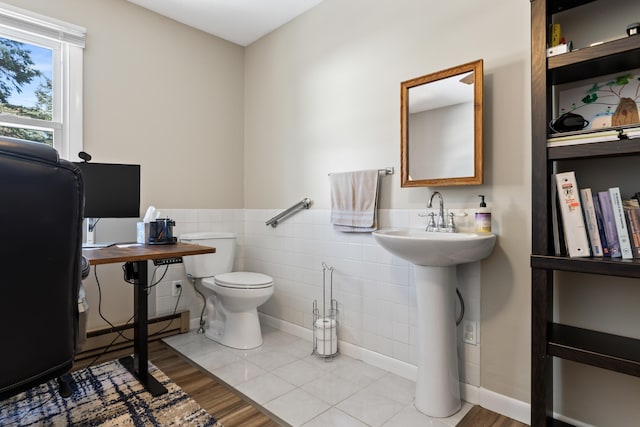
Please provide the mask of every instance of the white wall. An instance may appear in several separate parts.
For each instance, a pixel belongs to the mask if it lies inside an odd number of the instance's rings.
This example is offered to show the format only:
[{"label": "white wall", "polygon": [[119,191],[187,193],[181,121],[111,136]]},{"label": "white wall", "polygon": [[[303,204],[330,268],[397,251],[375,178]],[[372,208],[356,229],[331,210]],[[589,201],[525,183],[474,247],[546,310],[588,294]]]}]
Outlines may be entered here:
[{"label": "white wall", "polygon": [[[329,0],[245,49],[156,15],[123,0],[4,0],[9,3],[88,28],[85,56],[85,148],[99,161],[141,162],[143,175],[142,206],[174,207],[178,233],[208,226],[242,233],[243,264],[268,271],[264,258],[284,241],[301,245],[308,233],[328,229],[324,212],[329,208],[328,172],[394,166],[399,170],[400,146],[400,82],[473,60],[484,58],[484,186],[442,188],[446,205],[452,208],[477,206],[477,194],[486,194],[498,240],[494,254],[481,263],[480,280],[481,330],[480,383],[483,388],[523,401],[529,401],[530,351],[530,35],[529,2],[508,0],[464,0],[436,3],[419,0]],[[400,291],[411,293],[411,284],[395,283],[397,272],[367,288],[369,272],[362,269],[378,251],[365,236],[361,242],[344,241],[345,236],[327,233],[321,251],[300,260],[310,271],[284,267],[288,259],[271,259],[282,285],[267,310],[305,325],[308,299],[298,300],[294,279],[301,275],[307,289],[317,289],[320,259],[325,257],[343,272],[355,267],[355,291],[340,289],[346,323],[357,324],[356,312],[369,317],[371,308]],[[400,189],[399,173],[382,180],[381,207],[394,216],[422,210],[433,188]],[[343,333],[373,348],[411,360],[411,331],[408,344],[403,327],[368,331],[364,327]],[[313,198],[312,223],[269,230],[260,221],[304,198]],[[569,413],[579,419],[586,407],[624,424],[632,414],[633,402],[601,408],[602,400],[587,395],[583,401],[566,402]],[[104,279],[109,314],[127,319],[131,311],[119,311],[131,297],[121,289],[121,273],[117,270]],[[607,396],[636,387],[636,378],[625,377],[614,383],[605,375]],[[159,289],[157,311],[171,310],[174,300]],[[380,260],[375,269],[403,269]],[[180,266],[171,266],[168,278],[181,276]],[[197,304],[196,294],[186,295],[184,304]],[[353,263],[353,251],[362,253],[362,260]],[[610,305],[599,316],[616,312]],[[587,378],[592,383],[601,379],[600,375]],[[574,382],[581,375],[569,372]]]},{"label": "white wall", "polygon": [[[241,47],[180,24],[123,0],[6,0],[10,4],[84,27],[88,30],[84,55],[84,150],[91,154],[95,162],[141,163],[141,210],[153,205],[218,208],[241,208],[243,204],[243,83],[244,51]],[[122,271],[119,266],[104,266],[99,268],[105,317],[114,322],[125,322],[132,314],[131,288],[122,282]],[[135,239],[135,223],[128,220],[101,220],[96,230],[99,241]],[[97,308],[98,290],[93,275],[88,281],[87,289],[91,306]],[[94,329],[105,325],[95,309],[90,311],[89,328]]]},{"label": "white wall", "polygon": [[[329,172],[395,166],[399,171],[400,153],[400,82],[477,59],[484,58],[485,185],[474,187],[442,188],[447,207],[470,207],[478,205],[478,194],[486,194],[489,206],[493,208],[494,229],[500,237],[493,255],[482,263],[481,284],[482,325],[481,386],[523,401],[529,401],[530,342],[530,124],[530,35],[529,2],[474,0],[432,3],[420,0],[378,1],[354,0],[326,0],[312,10],[246,48],[245,63],[245,209],[285,208],[307,196],[315,201],[312,209],[329,209]],[[400,173],[382,180],[381,207],[385,209],[423,209],[433,188],[400,189]],[[290,288],[282,298],[296,298],[296,291]],[[362,291],[367,296],[371,290],[363,284]]]}]

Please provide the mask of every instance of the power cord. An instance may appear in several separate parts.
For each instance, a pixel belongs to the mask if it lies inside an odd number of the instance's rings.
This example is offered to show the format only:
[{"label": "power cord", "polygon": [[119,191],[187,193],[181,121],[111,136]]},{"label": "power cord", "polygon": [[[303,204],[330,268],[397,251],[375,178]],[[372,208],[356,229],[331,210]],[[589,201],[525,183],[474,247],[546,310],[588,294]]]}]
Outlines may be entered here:
[{"label": "power cord", "polygon": [[[103,351],[96,356],[94,358],[87,366],[87,367],[91,367],[92,366],[103,356],[108,352],[117,339],[119,335],[116,335],[110,343],[105,347]],[[124,327],[126,328],[134,318],[135,314],[126,321]],[[129,341],[131,341],[131,339],[127,339],[126,337],[122,337]]]},{"label": "power cord", "polygon": [[[114,338],[105,348],[102,352],[93,359],[89,365],[90,366],[97,362],[98,359],[108,352],[119,336],[126,341],[133,341],[133,338],[126,337],[124,334],[103,315],[101,310],[102,300],[102,294],[101,287],[97,272],[97,265],[94,265],[94,275],[98,289],[98,312],[102,320],[106,322],[117,334]],[[146,286],[147,294],[149,294],[150,289],[158,285],[167,274],[169,265],[165,265],[165,269],[158,281],[154,282],[155,277],[159,266],[156,266],[152,275],[151,285]],[[136,285],[133,279],[129,279],[125,265],[123,265],[124,276],[123,280],[127,283]],[[176,302],[172,316],[175,316],[182,294],[182,288],[180,288],[177,301]],[[161,333],[171,325],[174,319],[171,319],[168,324],[158,331],[147,337],[152,337]],[[134,313],[125,323],[121,329],[125,329],[129,326],[131,321],[135,318],[135,307],[134,309]]]},{"label": "power cord", "polygon": [[456,288],[456,293],[458,297],[460,304],[461,308],[461,312],[459,316],[456,321],[456,326],[457,326],[462,322],[465,312],[465,307],[463,298],[458,288]]},{"label": "power cord", "polygon": [[[98,290],[98,312],[100,317],[104,321],[122,338],[127,341],[133,341],[133,338],[125,337],[119,329],[114,325],[103,315],[101,310],[102,300],[102,294],[101,287],[97,272],[97,265],[94,265],[94,275],[96,282]],[[112,341],[107,348],[108,350],[113,343]],[[131,319],[136,316],[134,315]]]}]

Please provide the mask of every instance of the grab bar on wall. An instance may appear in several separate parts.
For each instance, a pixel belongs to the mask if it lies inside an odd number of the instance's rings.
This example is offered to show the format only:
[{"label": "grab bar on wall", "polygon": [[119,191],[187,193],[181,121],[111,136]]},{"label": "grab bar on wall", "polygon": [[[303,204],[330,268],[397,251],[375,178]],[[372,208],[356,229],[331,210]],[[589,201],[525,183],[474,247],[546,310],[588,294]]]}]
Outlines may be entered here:
[{"label": "grab bar on wall", "polygon": [[266,225],[270,225],[275,228],[280,220],[291,215],[296,212],[303,209],[309,209],[312,203],[312,200],[308,198],[304,198],[303,200],[294,205],[277,215],[270,219],[265,222]]}]

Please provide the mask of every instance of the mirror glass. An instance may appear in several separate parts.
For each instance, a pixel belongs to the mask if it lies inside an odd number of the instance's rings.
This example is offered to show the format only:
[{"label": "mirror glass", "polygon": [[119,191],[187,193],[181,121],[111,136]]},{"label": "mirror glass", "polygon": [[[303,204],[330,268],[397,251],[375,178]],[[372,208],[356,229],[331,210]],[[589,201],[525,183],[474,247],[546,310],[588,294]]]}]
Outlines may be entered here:
[{"label": "mirror glass", "polygon": [[483,182],[482,159],[482,112],[483,60],[472,62],[409,80],[401,83],[401,187],[424,186],[479,185]]}]

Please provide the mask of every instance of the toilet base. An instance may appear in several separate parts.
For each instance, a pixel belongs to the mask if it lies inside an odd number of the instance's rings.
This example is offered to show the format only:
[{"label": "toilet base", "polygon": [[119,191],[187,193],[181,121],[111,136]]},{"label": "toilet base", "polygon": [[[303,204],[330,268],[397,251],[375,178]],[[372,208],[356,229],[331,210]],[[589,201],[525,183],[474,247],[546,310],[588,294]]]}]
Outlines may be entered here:
[{"label": "toilet base", "polygon": [[219,320],[212,320],[205,331],[205,336],[214,341],[231,348],[245,350],[253,349],[261,346],[263,343],[261,328],[256,308],[244,312],[234,313],[225,312],[225,321]]}]

